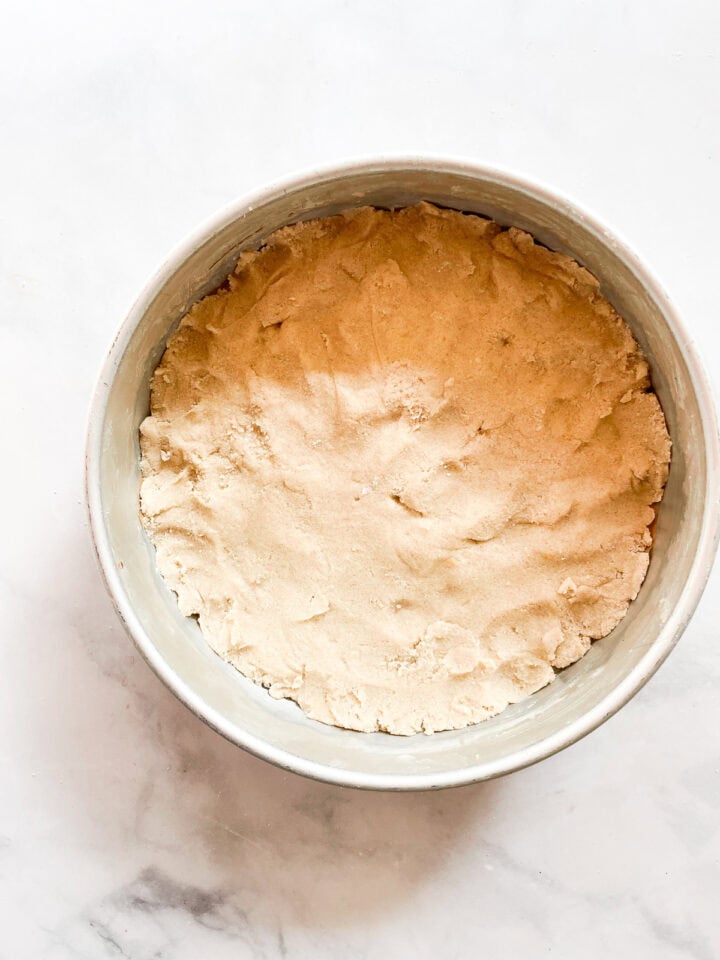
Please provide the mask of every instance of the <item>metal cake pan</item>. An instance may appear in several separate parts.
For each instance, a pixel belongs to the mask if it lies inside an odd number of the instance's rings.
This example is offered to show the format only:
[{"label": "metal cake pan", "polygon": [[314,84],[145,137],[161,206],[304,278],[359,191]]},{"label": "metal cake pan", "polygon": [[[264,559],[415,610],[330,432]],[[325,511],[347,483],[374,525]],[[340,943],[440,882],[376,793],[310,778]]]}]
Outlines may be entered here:
[{"label": "metal cake pan", "polygon": [[[128,314],[108,352],[92,403],[87,437],[86,480],[91,529],[100,566],[117,611],[142,654],[161,679],[196,715],[237,745],[284,768],[333,783],[364,788],[405,790],[447,787],[499,776],[541,760],[585,736],[626,703],[667,657],[694,612],[710,571],[718,539],[718,433],[711,391],[694,346],[663,289],[625,243],[593,217],[562,196],[519,175],[466,162],[414,157],[365,160],[310,172],[256,192],[221,211],[168,257]],[[308,719],[294,703],[275,700],[220,659],[203,640],[195,621],[181,617],[174,596],[157,574],[152,548],[140,524],[138,512],[139,466],[138,426],[149,410],[149,384],[168,337],[190,305],[224,281],[242,250],[254,247],[277,228],[300,219],[329,215],[355,205],[404,206],[422,199],[462,211],[479,213],[527,230],[550,248],[573,256],[600,279],[602,292],[627,321],[650,362],[654,387],[662,404],[674,445],[667,491],[659,509],[648,577],[624,620],[580,661],[560,673],[552,684],[494,718],[462,730],[407,738],[342,730]]]}]

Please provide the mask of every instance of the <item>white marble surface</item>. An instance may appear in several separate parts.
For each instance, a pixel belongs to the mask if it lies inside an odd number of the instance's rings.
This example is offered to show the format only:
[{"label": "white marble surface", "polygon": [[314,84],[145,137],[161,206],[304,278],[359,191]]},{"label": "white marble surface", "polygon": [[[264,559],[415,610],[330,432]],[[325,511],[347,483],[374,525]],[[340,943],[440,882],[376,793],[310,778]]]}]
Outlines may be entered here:
[{"label": "white marble surface", "polygon": [[0,724],[0,959],[301,958],[607,958],[711,960],[720,956],[720,721],[717,574],[690,628],[667,664],[625,710],[583,742],[532,769],[496,782],[437,794],[375,795],[328,787],[277,771],[224,742],[178,704],[139,659],[111,610],[94,566],[82,500],[81,458],[87,404],[98,364],[127,306],[162,256],[200,220],[236,195],[297,168],[360,153],[425,151],[466,155],[518,168],[565,190],[616,226],[663,278],[712,367],[720,364],[717,293],[720,207],[720,7],[708,2],[375,2],[91,2],[6,4],[0,36],[0,356],[3,405]]}]

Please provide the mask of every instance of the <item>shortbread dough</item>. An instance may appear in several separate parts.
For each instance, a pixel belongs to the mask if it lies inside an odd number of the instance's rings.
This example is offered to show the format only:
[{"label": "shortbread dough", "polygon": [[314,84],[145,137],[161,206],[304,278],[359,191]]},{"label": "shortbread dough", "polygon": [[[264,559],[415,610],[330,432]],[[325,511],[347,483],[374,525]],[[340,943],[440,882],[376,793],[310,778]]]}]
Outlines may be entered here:
[{"label": "shortbread dough", "polygon": [[594,277],[576,263],[539,245],[527,233],[424,203],[392,212],[368,208],[289,226],[274,233],[260,251],[244,253],[225,287],[194,305],[170,340],[152,383],[151,415],[142,424],[141,518],[156,548],[159,570],[215,651],[277,698],[293,698],[311,718],[355,730],[409,734],[457,728],[485,719],[544,686],[620,622],[647,573],[654,509],[666,480],[671,449],[663,414],[650,385],[648,366],[625,323],[603,297]]}]

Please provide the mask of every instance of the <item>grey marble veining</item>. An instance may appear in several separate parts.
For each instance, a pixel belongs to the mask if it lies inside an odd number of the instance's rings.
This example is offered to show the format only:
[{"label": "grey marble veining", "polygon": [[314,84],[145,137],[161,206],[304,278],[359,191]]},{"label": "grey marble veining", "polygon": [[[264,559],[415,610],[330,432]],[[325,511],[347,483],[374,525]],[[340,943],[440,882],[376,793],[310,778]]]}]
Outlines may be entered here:
[{"label": "grey marble veining", "polygon": [[96,369],[123,312],[168,248],[217,206],[276,175],[350,154],[417,151],[464,154],[518,168],[574,195],[623,233],[665,280],[711,366],[719,349],[715,284],[720,196],[716,123],[720,108],[719,12],[711,2],[648,6],[553,4],[334,4],[330,2],[91,4],[74,0],[5,10],[0,38],[0,172],[0,355],[3,408],[0,723],[0,960],[182,960],[240,958],[336,960],[489,956],[508,958],[715,960],[720,954],[720,722],[717,572],[688,632],[659,674],[618,716],[572,749],[510,778],[437,794],[366,794],[302,780],[242,754],[195,719],[157,682],[120,629],[95,569],[82,502],[82,452],[85,416]]}]

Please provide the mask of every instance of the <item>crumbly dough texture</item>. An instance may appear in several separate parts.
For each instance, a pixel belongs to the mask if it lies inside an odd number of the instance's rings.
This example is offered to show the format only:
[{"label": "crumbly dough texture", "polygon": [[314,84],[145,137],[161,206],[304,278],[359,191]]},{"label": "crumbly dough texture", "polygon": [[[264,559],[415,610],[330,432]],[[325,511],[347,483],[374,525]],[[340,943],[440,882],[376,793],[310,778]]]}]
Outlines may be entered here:
[{"label": "crumbly dough texture", "polygon": [[183,319],[153,377],[151,414],[142,425],[141,518],[156,548],[158,566],[186,616],[195,616],[213,650],[278,698],[293,698],[311,718],[351,729],[407,734],[457,728],[485,719],[544,686],[620,622],[646,575],[654,510],[666,480],[671,447],[659,402],[650,387],[648,366],[626,324],[599,293],[597,280],[570,258],[548,251],[519,230],[423,203],[393,212],[365,208],[280,229],[259,252],[244,252],[226,286],[196,304]]}]

